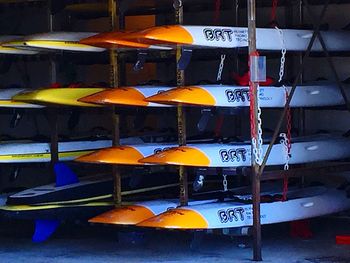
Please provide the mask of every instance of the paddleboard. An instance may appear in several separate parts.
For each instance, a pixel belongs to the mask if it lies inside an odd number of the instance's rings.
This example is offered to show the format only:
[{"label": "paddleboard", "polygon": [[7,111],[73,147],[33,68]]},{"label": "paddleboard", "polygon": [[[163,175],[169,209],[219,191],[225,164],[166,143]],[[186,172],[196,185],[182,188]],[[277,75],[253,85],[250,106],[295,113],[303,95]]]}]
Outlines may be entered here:
[{"label": "paddleboard", "polygon": [[[175,105],[180,104],[193,106],[230,107],[249,107],[249,87],[243,86],[219,85],[205,85],[201,86],[187,86],[178,88],[146,86],[126,87],[105,90],[79,99],[79,101],[87,103],[106,105],[115,105],[136,106],[159,107],[167,105]],[[335,84],[322,82],[318,82],[309,85],[297,86],[290,107],[317,107],[343,105],[344,101],[338,86]],[[266,86],[260,87],[259,91],[260,107],[267,108],[284,107],[286,99],[285,94],[285,89],[281,87]],[[288,86],[286,90],[290,91],[292,87]]]},{"label": "paddleboard", "polygon": [[[192,106],[232,107],[250,107],[249,87],[222,85],[208,85],[206,86],[194,86],[182,87],[168,90],[149,97],[145,101],[156,103],[162,103],[172,105],[182,104]],[[339,88],[336,84],[325,84],[321,82],[319,84],[299,86],[297,86],[290,105],[292,107],[316,107],[342,105],[345,103]],[[259,105],[263,108],[280,108],[285,106],[286,98],[285,89],[282,87],[265,86],[259,88]],[[292,87],[286,87],[289,93]]]},{"label": "paddleboard", "polygon": [[112,197],[113,187],[113,180],[110,178],[103,178],[99,177],[85,179],[79,182],[61,186],[57,186],[57,184],[50,184],[29,189],[10,195],[7,199],[6,205],[41,205],[50,203],[59,204],[79,203],[97,201]]},{"label": "paddleboard", "polygon": [[46,88],[32,91],[25,91],[17,94],[12,97],[12,101],[46,105],[50,104],[70,106],[89,107],[95,107],[99,105],[79,101],[78,99],[104,90],[104,88]]},{"label": "paddleboard", "polygon": [[[162,165],[166,164],[202,167],[230,167],[251,166],[251,147],[250,142],[244,142],[242,143],[230,143],[226,144],[220,143],[193,143],[186,146],[179,147],[171,143],[159,144],[150,143],[130,145],[125,145],[98,150],[82,156],[78,157],[75,161],[91,163],[101,163],[127,165],[155,164]],[[300,138],[296,138],[292,140],[291,156],[289,163],[296,164],[346,158],[350,157],[350,140],[344,137],[327,135],[319,135]],[[266,165],[281,165],[285,164],[284,145],[280,143],[273,145],[271,154]],[[263,149],[265,153],[269,144],[264,144]]]},{"label": "paddleboard", "polygon": [[[114,209],[97,216],[88,221],[92,223],[97,223],[119,225],[135,225],[147,219],[151,218],[168,210],[176,208],[180,205],[178,199],[164,199],[162,200],[154,200],[138,202],[129,205],[125,205]],[[261,186],[261,192],[265,194],[273,194],[280,193],[275,191],[279,187],[274,183],[263,183]],[[251,193],[251,187],[241,187],[229,190],[232,194],[233,193],[241,198],[246,198],[247,194]],[[204,200],[190,200],[189,206],[194,206],[202,204],[212,203],[217,202],[217,199],[208,199]]]},{"label": "paddleboard", "polygon": [[36,49],[40,51],[45,50],[59,50],[68,51],[91,52],[101,52],[105,50],[104,48],[96,47],[78,43],[80,40],[96,34],[91,32],[51,32],[47,33],[36,34],[24,37],[23,39],[10,41],[2,45],[6,47],[11,47],[20,49],[31,50]]},{"label": "paddleboard", "polygon": [[6,217],[20,219],[31,220],[35,219],[46,220],[86,220],[100,213],[110,210],[114,205],[113,200],[107,201],[96,201],[83,203],[67,204],[58,204],[36,205],[9,205],[0,207],[0,214]]},{"label": "paddleboard", "polygon": [[19,93],[26,91],[28,90],[24,89],[10,88],[12,89],[0,89],[0,107],[9,108],[43,108],[44,106],[27,103],[23,102],[15,101],[12,100],[12,97]]},{"label": "paddleboard", "polygon": [[[230,167],[251,166],[251,145],[248,141],[244,143],[216,144],[201,144],[176,147],[161,151],[143,159],[138,162],[153,164],[162,164],[179,165],[201,167]],[[347,138],[328,135],[314,136],[292,139],[291,155],[289,163],[296,164],[341,159],[350,157],[350,140]],[[273,145],[271,153],[267,161],[267,165],[281,165],[285,164],[285,149],[282,143]],[[268,144],[262,144],[263,152],[267,152]]]},{"label": "paddleboard", "polygon": [[[231,48],[248,47],[248,29],[244,27],[205,26],[169,25],[171,26],[157,26],[133,33],[121,38],[123,40],[133,41],[146,44],[172,46],[181,45],[185,46],[209,48]],[[313,30],[282,29],[286,51],[306,51],[313,34]],[[257,28],[256,32],[257,46],[257,50],[282,50],[282,42],[280,34],[278,30],[270,28]],[[321,34],[329,51],[348,51],[350,48],[348,44],[350,40],[350,31],[320,31]],[[321,43],[316,39],[311,51],[322,51]]]},{"label": "paddleboard", "polygon": [[[136,225],[142,227],[166,228],[173,229],[217,229],[243,227],[253,225],[253,215],[252,204],[245,201],[242,202],[234,200],[230,201],[203,204],[194,206],[185,206],[167,211],[155,217],[146,220]],[[346,210],[350,208],[350,200],[347,196],[346,191],[333,188],[328,188],[321,186],[316,187],[309,187],[298,190],[289,191],[287,197],[287,201],[262,202],[260,206],[261,212],[261,225],[292,221],[332,214]]]}]

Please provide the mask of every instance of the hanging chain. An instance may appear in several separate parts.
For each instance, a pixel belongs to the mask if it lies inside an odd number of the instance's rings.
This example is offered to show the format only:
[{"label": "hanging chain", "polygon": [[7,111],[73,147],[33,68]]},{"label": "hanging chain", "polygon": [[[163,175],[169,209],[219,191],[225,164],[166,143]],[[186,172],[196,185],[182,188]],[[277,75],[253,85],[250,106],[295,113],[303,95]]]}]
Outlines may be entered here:
[{"label": "hanging chain", "polygon": [[285,40],[283,31],[276,26],[275,25],[275,29],[276,29],[279,36],[279,37],[281,44],[282,47],[281,52],[280,68],[279,75],[279,81],[277,82],[281,82],[283,79],[284,74],[285,64],[286,48]]},{"label": "hanging chain", "polygon": [[285,163],[284,168],[285,172],[287,170],[289,170],[290,152],[290,147],[289,149],[290,142],[286,133],[282,133],[279,135],[283,138],[280,141],[281,145],[282,144],[284,152]]},{"label": "hanging chain", "polygon": [[223,184],[224,192],[227,192],[228,190],[228,186],[227,175],[223,174]]},{"label": "hanging chain", "polygon": [[261,116],[262,112],[260,105],[259,95],[260,93],[260,87],[261,86],[257,85],[257,120],[258,126],[257,128],[258,132],[257,136],[258,140],[257,150],[258,148],[258,159],[259,159],[257,163],[260,165],[262,164],[263,158],[263,151],[262,144],[263,146],[262,131],[262,120]]},{"label": "hanging chain", "polygon": [[221,59],[218,71],[217,77],[217,81],[221,81],[222,77],[222,74],[223,70],[226,57],[225,53],[224,55],[221,55]]},{"label": "hanging chain", "polygon": [[[263,146],[262,131],[262,124],[261,113],[262,113],[259,101],[259,96],[260,92],[259,85],[257,85],[257,87],[256,91],[253,90],[253,85],[250,85],[250,89],[249,93],[250,97],[250,103],[251,107],[250,111],[251,133],[253,149],[252,148],[255,161],[257,164],[261,165],[263,160],[263,151],[262,144]],[[255,127],[254,112],[254,107],[255,103],[254,98],[254,92],[258,92],[257,93],[257,127]]]}]

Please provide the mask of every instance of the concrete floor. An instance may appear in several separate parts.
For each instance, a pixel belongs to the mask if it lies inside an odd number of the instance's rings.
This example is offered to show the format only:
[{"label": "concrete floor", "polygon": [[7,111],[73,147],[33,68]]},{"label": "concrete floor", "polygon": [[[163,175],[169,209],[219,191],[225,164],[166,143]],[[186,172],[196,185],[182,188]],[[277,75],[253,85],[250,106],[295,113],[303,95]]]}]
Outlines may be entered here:
[{"label": "concrete floor", "polygon": [[[194,262],[198,263],[213,262],[251,262],[252,256],[251,239],[246,237],[231,239],[227,236],[205,235],[200,242],[198,238],[195,243],[191,243],[192,234],[174,231],[147,231],[142,233],[143,237],[136,240],[131,238],[132,229],[118,228],[106,226],[74,224],[64,224],[49,241],[41,244],[33,244],[30,239],[32,227],[32,223],[14,222],[0,222],[0,262],[24,262],[28,263],[55,262],[163,262]],[[350,263],[350,246],[335,245],[335,235],[350,233],[350,219],[328,218],[312,220],[313,239],[303,240],[289,237],[288,230],[288,224],[282,224],[263,227],[263,256],[264,262],[317,263]]]}]

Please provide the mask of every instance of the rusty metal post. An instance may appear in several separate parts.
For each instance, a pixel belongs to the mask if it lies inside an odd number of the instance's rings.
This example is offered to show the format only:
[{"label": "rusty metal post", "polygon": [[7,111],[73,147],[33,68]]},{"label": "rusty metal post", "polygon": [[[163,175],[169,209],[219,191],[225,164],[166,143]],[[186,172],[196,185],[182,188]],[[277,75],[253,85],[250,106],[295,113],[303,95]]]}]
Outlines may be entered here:
[{"label": "rusty metal post", "polygon": [[[252,183],[253,205],[253,239],[254,237],[253,246],[253,261],[262,261],[261,242],[261,231],[260,208],[260,180],[259,165],[256,161],[253,155],[253,144],[252,145]],[[249,56],[250,56],[256,52],[256,4],[255,0],[248,0],[247,11],[248,9],[248,34]],[[255,106],[254,104],[254,117],[251,121],[255,122],[254,128],[257,129],[253,133],[258,134],[258,105],[257,82],[250,81],[252,86]],[[253,137],[251,142],[253,143]]]},{"label": "rusty metal post", "polygon": [[[118,56],[118,52],[115,50],[110,50],[110,87],[114,88],[119,86],[119,75]],[[112,173],[114,181],[114,192],[113,196],[115,205],[117,206],[121,205],[122,200],[121,185],[121,177],[120,168],[116,165],[112,165]],[[117,146],[120,145],[120,115],[116,111],[116,107],[112,105],[111,110],[112,126],[112,130],[113,146]],[[117,4],[116,0],[109,0],[108,4],[111,26],[111,30],[117,30],[120,26],[118,22],[118,11]]]},{"label": "rusty metal post", "polygon": [[[54,168],[55,164],[59,161],[58,136],[58,112],[56,107],[48,108],[47,110],[51,136],[50,141],[50,145],[51,167],[51,181],[55,181],[55,173]],[[50,63],[49,71],[50,77],[50,84],[57,83],[57,76],[56,63],[53,57],[55,55],[50,55],[49,63]],[[52,5],[51,0],[49,0],[47,4],[48,4],[47,14],[48,16],[48,28],[49,32],[53,32],[54,15],[52,13]]]},{"label": "rusty metal post", "polygon": [[[185,110],[181,104],[177,108],[178,133],[178,138],[179,146],[183,146],[186,145],[186,114]],[[179,169],[180,196],[180,205],[184,206],[188,204],[188,180],[186,168],[184,166],[180,166]],[[174,0],[175,18],[176,24],[183,24],[183,6],[182,1]],[[177,86],[184,86],[185,82],[185,74],[184,70],[179,69],[177,65],[176,76],[177,82]],[[176,66],[181,58],[182,50],[181,46],[177,46],[176,51]]]}]

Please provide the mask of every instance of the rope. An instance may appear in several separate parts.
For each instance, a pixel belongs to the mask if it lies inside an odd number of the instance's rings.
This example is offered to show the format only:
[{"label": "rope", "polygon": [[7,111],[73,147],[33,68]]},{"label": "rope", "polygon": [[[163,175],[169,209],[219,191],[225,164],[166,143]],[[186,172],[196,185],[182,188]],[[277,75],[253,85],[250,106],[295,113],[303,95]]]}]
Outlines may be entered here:
[{"label": "rope", "polygon": [[224,121],[224,115],[220,115],[217,120],[216,122],[215,131],[214,130],[215,137],[220,137],[221,135],[222,125],[223,127]]},{"label": "rope", "polygon": [[271,26],[276,26],[277,22],[276,23],[277,19],[277,14],[278,0],[273,0],[272,3],[272,7],[271,11],[270,22]]},{"label": "rope", "polygon": [[219,21],[220,17],[221,4],[221,0],[216,0],[215,3],[215,10],[214,17],[213,21],[214,19],[214,24],[217,25]]}]

